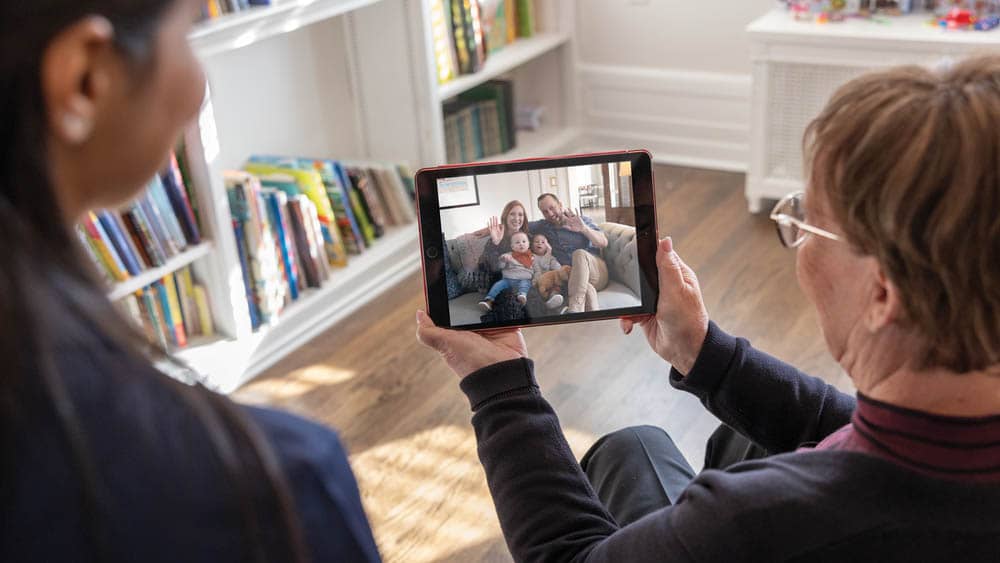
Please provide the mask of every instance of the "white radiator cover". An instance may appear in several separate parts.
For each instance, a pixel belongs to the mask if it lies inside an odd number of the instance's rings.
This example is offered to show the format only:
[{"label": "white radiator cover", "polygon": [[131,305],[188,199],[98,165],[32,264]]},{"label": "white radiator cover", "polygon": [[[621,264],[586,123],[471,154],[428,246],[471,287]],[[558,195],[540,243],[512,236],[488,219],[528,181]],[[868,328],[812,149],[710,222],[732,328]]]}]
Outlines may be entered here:
[{"label": "white radiator cover", "polygon": [[774,10],[751,23],[747,28],[752,44],[752,73],[750,131],[750,155],[746,187],[748,206],[752,212],[764,211],[771,200],[777,200],[788,192],[803,189],[802,139],[806,126],[821,110],[838,87],[866,71],[904,64],[936,65],[945,59],[957,59],[976,52],[1000,50],[1000,32],[969,32],[947,31],[928,25],[929,14],[917,14],[888,19],[888,24],[856,19],[841,23],[817,24],[793,21],[790,15],[782,10]]}]

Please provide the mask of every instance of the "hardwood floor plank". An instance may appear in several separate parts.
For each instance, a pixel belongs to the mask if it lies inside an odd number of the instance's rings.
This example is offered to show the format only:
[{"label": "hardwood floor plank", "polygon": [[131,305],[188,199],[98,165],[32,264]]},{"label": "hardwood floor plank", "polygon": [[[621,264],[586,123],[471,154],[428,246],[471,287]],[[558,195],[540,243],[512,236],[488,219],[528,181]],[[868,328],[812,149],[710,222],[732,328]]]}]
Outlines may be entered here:
[{"label": "hardwood floor plank", "polygon": [[[342,323],[317,337],[234,394],[237,399],[283,407],[337,428],[348,450],[382,555],[387,563],[510,562],[477,457],[468,404],[456,380],[437,355],[416,343],[414,311],[424,306],[420,276],[414,274]],[[794,253],[780,247],[769,219],[747,214],[742,175],[657,165],[657,218],[661,234],[671,235],[680,254],[697,273],[711,317],[727,331],[749,338],[757,346],[849,391],[850,382],[827,353],[813,311],[795,282]],[[616,320],[528,329],[525,336],[543,392],[556,409],[572,449],[579,457],[600,435],[628,425],[649,424],[665,427],[696,469],[702,465],[705,440],[718,423],[693,397],[673,390],[667,382],[668,366],[650,350],[641,332],[623,336]]]}]

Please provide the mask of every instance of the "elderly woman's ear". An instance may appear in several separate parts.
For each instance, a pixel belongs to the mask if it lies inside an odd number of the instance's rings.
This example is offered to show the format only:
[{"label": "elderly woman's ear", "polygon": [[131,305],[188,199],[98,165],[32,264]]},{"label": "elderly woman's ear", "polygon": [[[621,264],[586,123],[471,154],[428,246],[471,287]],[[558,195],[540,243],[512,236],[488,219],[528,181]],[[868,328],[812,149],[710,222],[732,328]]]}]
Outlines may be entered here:
[{"label": "elderly woman's ear", "polygon": [[905,313],[898,288],[892,282],[885,274],[882,268],[874,258],[869,258],[866,265],[869,270],[872,281],[868,307],[865,312],[864,319],[865,326],[869,332],[875,333],[895,323],[906,315]]}]

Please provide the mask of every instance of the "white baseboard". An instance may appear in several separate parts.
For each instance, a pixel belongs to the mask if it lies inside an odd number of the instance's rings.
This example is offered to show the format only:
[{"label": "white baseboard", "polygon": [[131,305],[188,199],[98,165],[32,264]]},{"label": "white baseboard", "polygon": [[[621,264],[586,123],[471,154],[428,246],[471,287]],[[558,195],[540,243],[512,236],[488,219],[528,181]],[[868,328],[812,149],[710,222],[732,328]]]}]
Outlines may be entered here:
[{"label": "white baseboard", "polygon": [[746,172],[749,159],[749,135],[751,79],[749,75],[693,72],[689,71],[585,64],[579,66],[579,82],[582,89],[582,129],[586,132],[586,144],[604,148],[634,149],[643,148],[650,150],[657,162],[723,170]]}]

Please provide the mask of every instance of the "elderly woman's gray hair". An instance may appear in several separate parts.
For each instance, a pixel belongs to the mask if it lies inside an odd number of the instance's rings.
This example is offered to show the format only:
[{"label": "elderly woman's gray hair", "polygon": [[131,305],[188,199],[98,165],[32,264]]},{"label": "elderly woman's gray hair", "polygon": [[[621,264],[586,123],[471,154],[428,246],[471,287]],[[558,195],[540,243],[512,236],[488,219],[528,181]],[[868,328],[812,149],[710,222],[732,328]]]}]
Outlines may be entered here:
[{"label": "elderly woman's gray hair", "polygon": [[852,247],[862,254],[874,256],[903,298],[906,316],[901,322],[927,345],[916,368],[943,367],[959,372],[978,370],[1000,362],[1000,55],[984,55],[936,70],[913,66],[865,75],[840,88],[820,116],[808,127],[805,142],[811,187],[826,200]]}]

